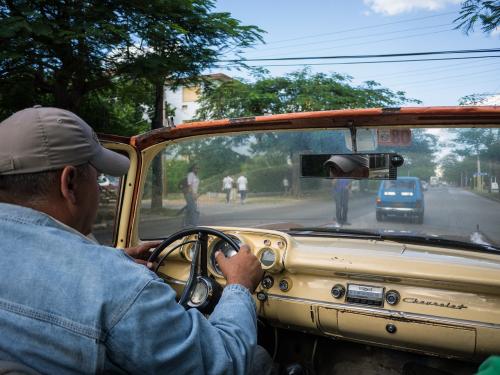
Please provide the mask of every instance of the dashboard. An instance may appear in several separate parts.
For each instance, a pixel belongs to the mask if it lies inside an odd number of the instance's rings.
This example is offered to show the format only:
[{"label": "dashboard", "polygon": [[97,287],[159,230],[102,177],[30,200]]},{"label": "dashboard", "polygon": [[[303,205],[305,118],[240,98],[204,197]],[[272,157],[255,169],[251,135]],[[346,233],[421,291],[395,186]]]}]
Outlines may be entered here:
[{"label": "dashboard", "polygon": [[[263,232],[252,232],[239,230],[237,231],[226,231],[226,234],[239,245],[243,244],[247,244],[251,250],[258,258],[263,269],[268,272],[275,273],[280,272],[283,268],[283,263],[287,242],[285,238],[279,235]],[[226,257],[230,257],[236,254],[236,250],[225,241],[218,238],[210,237],[208,244],[208,268],[211,275],[222,280],[223,276],[215,259],[215,255],[217,251],[221,251]],[[191,262],[194,252],[196,236],[190,236],[183,239],[185,245],[180,246],[178,254],[187,261]],[[179,246],[178,242],[172,246]]]},{"label": "dashboard", "polygon": [[[450,249],[398,243],[388,241],[318,236],[293,236],[278,231],[234,228],[215,228],[223,231],[239,244],[246,243],[260,261],[266,274],[254,295],[259,316],[275,326],[315,334],[410,351],[453,358],[477,359],[497,352],[500,344],[500,260],[498,255],[475,253]],[[193,238],[183,238],[184,243],[159,267],[159,275],[180,293],[188,276],[194,245]],[[229,257],[236,251],[221,239],[210,238],[208,246],[208,268],[210,273],[223,286],[225,281],[214,258],[215,251],[221,251]]]}]

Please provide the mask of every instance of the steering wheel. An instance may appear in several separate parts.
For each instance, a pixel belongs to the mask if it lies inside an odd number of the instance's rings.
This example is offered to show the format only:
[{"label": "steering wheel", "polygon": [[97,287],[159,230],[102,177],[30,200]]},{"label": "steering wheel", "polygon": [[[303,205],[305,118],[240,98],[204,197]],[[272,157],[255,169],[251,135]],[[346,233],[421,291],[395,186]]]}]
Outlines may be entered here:
[{"label": "steering wheel", "polygon": [[[203,227],[194,227],[182,230],[173,234],[160,243],[160,244],[151,254],[148,261],[154,264],[153,270],[156,274],[158,269],[168,255],[178,248],[189,243],[194,243],[194,253],[192,258],[189,276],[178,303],[187,309],[196,308],[201,312],[205,314],[210,314],[213,310],[218,302],[222,294],[222,286],[210,276],[208,274],[207,264],[208,260],[208,236],[211,235],[226,241],[237,253],[239,250],[239,246],[232,238],[220,231],[214,229]],[[179,239],[196,234],[198,239],[190,241],[185,241],[171,249],[158,260],[163,250]]]}]

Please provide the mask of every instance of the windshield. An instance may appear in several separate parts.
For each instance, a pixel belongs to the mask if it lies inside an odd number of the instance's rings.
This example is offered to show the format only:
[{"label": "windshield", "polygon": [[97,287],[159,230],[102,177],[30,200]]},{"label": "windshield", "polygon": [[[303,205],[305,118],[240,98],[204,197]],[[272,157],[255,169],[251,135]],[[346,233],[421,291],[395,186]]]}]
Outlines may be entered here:
[{"label": "windshield", "polygon": [[249,134],[224,135],[182,140],[167,144],[160,153],[163,167],[163,201],[161,210],[151,210],[153,162],[148,174],[141,203],[140,237],[144,239],[164,237],[186,226],[198,225],[265,228],[281,230],[304,227],[331,227],[438,237],[469,242],[500,246],[500,196],[496,177],[500,174],[500,134],[497,128],[411,128],[410,140],[381,142],[382,130],[366,130],[371,142],[359,143],[358,152],[396,152],[404,157],[404,165],[398,168],[397,180],[300,178],[300,155],[314,153],[352,153],[350,135],[345,129],[286,131],[265,131]]}]

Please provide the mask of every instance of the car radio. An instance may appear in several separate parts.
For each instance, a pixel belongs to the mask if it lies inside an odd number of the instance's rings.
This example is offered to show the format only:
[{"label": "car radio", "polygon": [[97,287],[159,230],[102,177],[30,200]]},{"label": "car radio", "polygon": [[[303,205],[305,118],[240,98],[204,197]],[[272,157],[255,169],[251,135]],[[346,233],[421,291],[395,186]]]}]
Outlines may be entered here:
[{"label": "car radio", "polygon": [[352,284],[348,284],[347,287],[346,297],[345,301],[349,303],[353,303],[366,305],[377,306],[382,307],[384,303],[384,287],[379,287],[364,285]]}]

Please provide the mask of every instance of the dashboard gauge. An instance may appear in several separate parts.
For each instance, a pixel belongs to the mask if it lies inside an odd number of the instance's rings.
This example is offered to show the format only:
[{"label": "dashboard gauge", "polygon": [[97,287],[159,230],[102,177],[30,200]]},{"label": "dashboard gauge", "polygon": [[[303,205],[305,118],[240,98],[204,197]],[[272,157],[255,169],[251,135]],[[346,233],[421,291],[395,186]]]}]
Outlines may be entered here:
[{"label": "dashboard gauge", "polygon": [[273,248],[268,247],[264,247],[258,251],[257,256],[261,264],[263,269],[269,272],[276,273],[281,271],[282,269],[280,254],[278,250]]},{"label": "dashboard gauge", "polygon": [[201,305],[207,298],[209,293],[208,287],[204,282],[200,281],[198,281],[190,297],[190,304],[194,307]]},{"label": "dashboard gauge", "polygon": [[196,238],[195,236],[191,236],[184,239],[181,252],[184,257],[185,258],[190,261],[193,259],[195,248],[196,242]]},{"label": "dashboard gauge", "polygon": [[[236,255],[237,251],[230,245],[225,241],[221,239],[217,239],[213,244],[210,253],[210,264],[212,268],[218,276],[223,276],[223,275],[215,259],[215,252],[220,251],[228,258]],[[238,238],[232,235],[227,235],[235,241],[238,246],[240,246],[241,242]]]},{"label": "dashboard gauge", "polygon": [[260,250],[260,262],[261,262],[263,266],[268,267],[272,266],[275,263],[276,259],[276,255],[274,251],[270,248],[265,248]]}]

